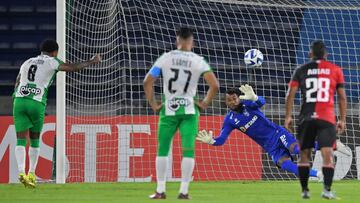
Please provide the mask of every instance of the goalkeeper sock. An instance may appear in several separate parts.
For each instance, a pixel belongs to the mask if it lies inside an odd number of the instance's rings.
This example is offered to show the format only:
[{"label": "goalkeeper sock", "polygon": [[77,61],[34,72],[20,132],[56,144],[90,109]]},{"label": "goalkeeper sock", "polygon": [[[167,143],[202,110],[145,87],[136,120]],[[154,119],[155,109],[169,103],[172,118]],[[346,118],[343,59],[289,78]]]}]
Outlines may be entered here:
[{"label": "goalkeeper sock", "polygon": [[[299,176],[298,169],[297,165],[290,160],[286,160],[282,163],[281,168],[289,172],[293,173],[297,176]],[[317,175],[318,171],[314,169],[310,169],[309,176],[312,177],[317,177]]]},{"label": "goalkeeper sock", "polygon": [[35,171],[38,160],[40,148],[39,147],[39,139],[30,139],[29,157],[30,163],[29,172],[34,173]]},{"label": "goalkeeper sock", "polygon": [[323,166],[322,169],[322,171],[324,175],[324,189],[328,191],[332,190],[331,189],[332,181],[333,181],[334,171],[334,167],[332,166]]},{"label": "goalkeeper sock", "polygon": [[166,191],[166,177],[168,161],[168,157],[167,156],[165,157],[157,156],[156,159],[156,169],[157,183],[157,187],[156,192],[158,193],[162,193]]},{"label": "goalkeeper sock", "polygon": [[290,160],[286,160],[281,164],[281,168],[286,171],[293,173],[297,176],[298,176],[298,172],[297,165]]},{"label": "goalkeeper sock", "polygon": [[318,171],[314,169],[310,169],[309,176],[312,177],[318,177],[317,174],[318,176]]},{"label": "goalkeeper sock", "polygon": [[189,183],[190,183],[192,177],[193,169],[194,171],[195,162],[194,158],[186,157],[185,156],[182,160],[181,168],[182,174],[181,183],[179,193],[186,194],[184,195],[188,194]]},{"label": "goalkeeper sock", "polygon": [[25,173],[25,167],[26,153],[25,149],[27,140],[25,139],[18,138],[17,140],[17,144],[15,148],[15,155],[18,166],[19,173]]},{"label": "goalkeeper sock", "polygon": [[303,165],[298,165],[299,177],[300,182],[302,187],[302,191],[309,191],[308,187],[308,183],[309,175],[310,165],[308,164],[301,164]]}]

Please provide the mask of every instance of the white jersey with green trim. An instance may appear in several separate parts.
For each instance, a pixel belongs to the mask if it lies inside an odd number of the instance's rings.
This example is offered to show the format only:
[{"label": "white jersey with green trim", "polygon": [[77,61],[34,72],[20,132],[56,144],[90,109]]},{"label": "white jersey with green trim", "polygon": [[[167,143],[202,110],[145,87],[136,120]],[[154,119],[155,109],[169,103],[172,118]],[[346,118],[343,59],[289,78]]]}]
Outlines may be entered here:
[{"label": "white jersey with green trim", "polygon": [[28,98],[41,102],[46,105],[47,95],[48,89],[55,77],[59,67],[63,62],[55,57],[51,57],[47,55],[39,55],[39,56],[31,58],[24,62],[21,66],[19,74],[20,74],[20,79],[19,84],[15,91],[15,97],[19,97]]},{"label": "white jersey with green trim", "polygon": [[152,67],[157,67],[161,69],[162,76],[163,82],[164,104],[165,108],[165,115],[175,115],[192,114],[196,114],[194,98],[197,94],[198,81],[201,75],[206,72],[212,70],[208,63],[204,59],[204,58],[192,52],[183,51],[179,50],[174,50],[163,54],[158,59]]}]

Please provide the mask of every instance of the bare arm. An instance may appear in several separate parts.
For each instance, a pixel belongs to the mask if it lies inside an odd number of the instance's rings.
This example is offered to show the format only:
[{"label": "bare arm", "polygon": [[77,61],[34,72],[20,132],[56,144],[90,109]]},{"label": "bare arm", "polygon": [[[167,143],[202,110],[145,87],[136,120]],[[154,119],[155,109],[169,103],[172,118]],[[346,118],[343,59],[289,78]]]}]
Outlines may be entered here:
[{"label": "bare arm", "polygon": [[346,119],[347,103],[346,95],[345,90],[343,87],[339,87],[338,89],[337,87],[337,91],[339,103],[340,119],[338,122],[337,126],[337,130],[339,134],[340,133],[344,132],[345,128]]},{"label": "bare arm", "polygon": [[286,101],[285,103],[286,109],[285,120],[284,127],[290,131],[292,131],[291,125],[292,123],[292,112],[293,106],[295,95],[298,89],[298,87],[290,87],[290,88],[287,93],[286,97]]},{"label": "bare arm", "polygon": [[151,74],[147,74],[143,82],[144,89],[146,98],[154,112],[156,112],[160,110],[162,105],[157,102],[154,95],[154,89],[153,87],[155,82],[157,78],[153,77]]},{"label": "bare arm", "polygon": [[212,72],[208,72],[203,75],[203,76],[205,80],[209,86],[210,87],[208,91],[207,90],[207,94],[205,97],[202,102],[198,103],[199,107],[203,110],[206,109],[213,99],[219,90],[219,84],[217,79],[214,73]]},{"label": "bare arm", "polygon": [[101,60],[101,58],[99,54],[97,54],[91,59],[83,62],[75,63],[65,63],[60,65],[59,69],[60,71],[71,72],[76,72],[81,70],[89,66],[100,62]]}]

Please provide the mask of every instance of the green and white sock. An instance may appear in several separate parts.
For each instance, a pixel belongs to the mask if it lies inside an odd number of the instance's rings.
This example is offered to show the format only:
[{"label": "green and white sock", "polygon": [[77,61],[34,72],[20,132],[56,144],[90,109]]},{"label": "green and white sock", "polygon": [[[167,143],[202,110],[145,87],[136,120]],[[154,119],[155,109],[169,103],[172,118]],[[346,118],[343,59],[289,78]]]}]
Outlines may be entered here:
[{"label": "green and white sock", "polygon": [[29,157],[30,163],[29,172],[31,173],[35,173],[35,171],[38,160],[40,148],[39,147],[39,139],[30,139]]},{"label": "green and white sock", "polygon": [[19,173],[25,173],[25,167],[26,153],[25,149],[26,145],[26,139],[22,139],[18,138],[17,140],[17,144],[15,148],[15,155],[18,166]]},{"label": "green and white sock", "polygon": [[193,170],[194,170],[195,162],[194,158],[186,157],[185,156],[182,160],[181,167],[182,175],[180,188],[179,193],[186,194],[184,195],[188,194],[189,186],[190,182],[191,182]]}]

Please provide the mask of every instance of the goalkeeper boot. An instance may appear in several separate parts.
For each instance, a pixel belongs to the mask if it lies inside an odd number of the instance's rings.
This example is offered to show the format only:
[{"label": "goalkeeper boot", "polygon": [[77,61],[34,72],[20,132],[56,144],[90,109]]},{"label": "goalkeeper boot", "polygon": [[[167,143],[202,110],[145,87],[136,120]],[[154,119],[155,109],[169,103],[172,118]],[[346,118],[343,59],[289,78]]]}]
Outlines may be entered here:
[{"label": "goalkeeper boot", "polygon": [[26,188],[28,186],[29,180],[25,173],[19,173],[19,178],[18,178],[21,184],[22,183]]},{"label": "goalkeeper boot", "polygon": [[324,189],[322,193],[321,192],[321,197],[325,199],[330,199],[328,200],[335,199],[340,199],[338,198],[337,198],[335,194],[331,191],[329,191],[325,189]]},{"label": "goalkeeper boot", "polygon": [[28,174],[29,184],[28,186],[32,188],[35,188],[36,186],[36,177],[34,173],[33,172],[29,172]]},{"label": "goalkeeper boot", "polygon": [[148,197],[151,199],[166,199],[166,195],[165,192],[161,193],[156,192]]},{"label": "goalkeeper boot", "polygon": [[178,196],[178,199],[182,199],[189,200],[192,198],[188,195],[190,194],[184,194],[180,193]]},{"label": "goalkeeper boot", "polygon": [[305,199],[310,199],[310,194],[309,190],[303,190],[302,193],[302,198]]}]

